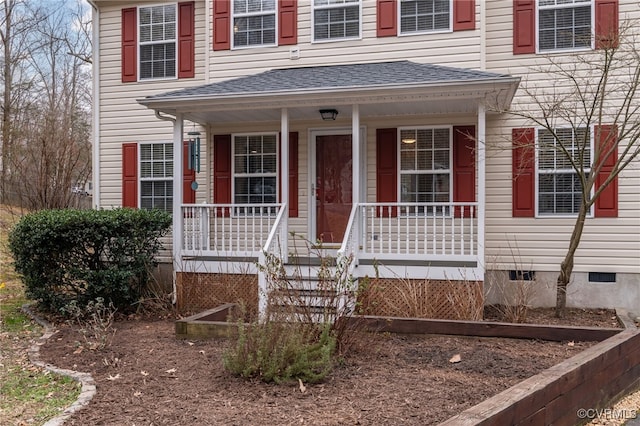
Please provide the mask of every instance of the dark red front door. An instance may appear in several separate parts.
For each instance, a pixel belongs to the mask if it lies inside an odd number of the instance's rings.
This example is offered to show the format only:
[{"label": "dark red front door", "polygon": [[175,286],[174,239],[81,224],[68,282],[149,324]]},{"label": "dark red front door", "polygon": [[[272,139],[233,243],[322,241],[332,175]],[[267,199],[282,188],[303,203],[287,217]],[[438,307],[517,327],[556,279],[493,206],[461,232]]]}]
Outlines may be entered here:
[{"label": "dark red front door", "polygon": [[323,243],[341,243],[346,229],[352,206],[352,148],[351,135],[327,135],[316,137],[316,239]]}]

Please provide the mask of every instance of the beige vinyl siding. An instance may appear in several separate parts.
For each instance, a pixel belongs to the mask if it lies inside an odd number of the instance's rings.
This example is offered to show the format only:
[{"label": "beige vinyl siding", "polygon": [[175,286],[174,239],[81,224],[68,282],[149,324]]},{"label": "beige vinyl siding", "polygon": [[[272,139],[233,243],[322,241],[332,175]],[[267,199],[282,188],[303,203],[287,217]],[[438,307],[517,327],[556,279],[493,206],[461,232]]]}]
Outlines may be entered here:
[{"label": "beige vinyl siding", "polygon": [[[173,142],[173,126],[171,122],[159,120],[152,111],[138,104],[136,99],[159,93],[205,83],[205,48],[207,36],[204,17],[206,13],[204,1],[197,1],[195,12],[196,39],[195,48],[195,79],[176,79],[127,83],[121,83],[121,8],[131,7],[131,3],[106,3],[100,7],[100,93],[100,183],[101,187],[99,205],[105,208],[121,206],[122,167],[121,144],[127,142]],[[206,167],[203,161],[202,171],[196,178],[200,185],[197,195],[197,202],[203,201],[208,190],[206,182]],[[190,123],[185,123],[185,136],[192,128]],[[200,128],[202,142],[206,141],[206,133]],[[202,158],[206,158],[206,143],[202,143],[204,149]]]},{"label": "beige vinyl siding", "polygon": [[[499,117],[490,117],[487,123],[487,139],[491,152],[487,155],[486,244],[486,255],[487,267],[531,269],[541,271],[557,271],[566,252],[575,222],[575,218],[512,218],[512,198],[511,129],[518,127],[534,127],[529,123],[504,115]],[[575,258],[575,272],[596,271],[640,274],[640,171],[639,167],[640,159],[636,159],[635,164],[621,173],[618,180],[619,192],[618,218],[589,218],[586,223],[582,239]],[[564,89],[539,69],[549,63],[547,55],[538,54],[522,55],[512,55],[512,22],[513,5],[511,1],[500,1],[485,2],[487,10],[487,71],[523,76],[523,80],[512,104],[512,108],[529,111],[537,111],[536,107],[525,94],[524,87],[548,89],[554,85],[559,90]],[[640,20],[640,10],[631,2],[620,1],[620,17],[622,26],[624,19]],[[552,54],[553,59],[573,67],[573,60],[570,54]],[[634,27],[636,35],[640,34],[639,27]]]},{"label": "beige vinyl siding", "polygon": [[[268,69],[339,64],[405,60],[411,60],[417,62],[478,69],[480,62],[480,47],[479,30],[378,38],[376,34],[376,5],[374,1],[362,0],[362,38],[327,42],[312,42],[312,8],[311,1],[302,1],[298,3],[298,44],[294,46],[260,47],[218,51],[212,51],[210,55],[210,74],[212,82],[235,77],[258,73]],[[290,59],[290,51],[292,47],[299,49],[299,59]],[[480,13],[477,5],[476,16]]]}]

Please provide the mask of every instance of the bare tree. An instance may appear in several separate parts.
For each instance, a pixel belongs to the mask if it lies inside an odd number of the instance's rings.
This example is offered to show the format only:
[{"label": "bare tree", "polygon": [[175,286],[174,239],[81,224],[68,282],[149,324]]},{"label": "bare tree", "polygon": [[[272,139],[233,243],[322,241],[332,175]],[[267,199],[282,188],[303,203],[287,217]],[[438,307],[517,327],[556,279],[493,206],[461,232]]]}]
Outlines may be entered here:
[{"label": "bare tree", "polygon": [[[7,123],[3,131],[11,132],[10,148],[5,162],[7,174],[3,176],[3,186],[9,185],[19,196],[19,203],[31,209],[68,207],[78,201],[70,189],[77,183],[85,183],[90,173],[90,107],[91,103],[90,86],[90,55],[89,22],[81,20],[82,14],[68,10],[65,3],[51,3],[29,10],[27,16],[35,17],[22,46],[24,54],[12,62],[13,69],[20,67],[22,75],[28,77],[29,85],[23,88],[12,104],[5,108]],[[16,78],[5,77],[5,98],[8,91],[16,95]],[[34,3],[26,2],[20,6],[28,9]]]},{"label": "bare tree", "polygon": [[31,49],[30,31],[37,23],[41,15],[36,11],[29,9],[24,0],[5,0],[0,7],[0,37],[2,52],[2,110],[1,131],[2,139],[0,146],[1,155],[0,172],[0,201],[5,201],[7,197],[7,187],[13,159],[14,148],[19,132],[18,118],[27,106],[30,99],[29,93],[32,88],[31,79],[27,70],[26,60]]},{"label": "bare tree", "polygon": [[628,24],[621,32],[619,37],[609,37],[602,48],[591,52],[567,56],[549,55],[547,64],[538,69],[545,77],[545,82],[538,87],[534,84],[525,85],[525,102],[535,105],[533,109],[515,109],[509,112],[538,126],[537,146],[531,145],[530,150],[538,149],[538,168],[548,167],[552,169],[561,164],[561,168],[572,171],[572,183],[580,195],[574,199],[571,213],[577,214],[566,253],[562,262],[557,280],[556,315],[563,317],[566,305],[567,290],[574,266],[574,258],[582,237],[586,219],[597,201],[623,170],[636,162],[640,153],[640,62],[640,49],[635,36],[632,32],[633,24]]}]

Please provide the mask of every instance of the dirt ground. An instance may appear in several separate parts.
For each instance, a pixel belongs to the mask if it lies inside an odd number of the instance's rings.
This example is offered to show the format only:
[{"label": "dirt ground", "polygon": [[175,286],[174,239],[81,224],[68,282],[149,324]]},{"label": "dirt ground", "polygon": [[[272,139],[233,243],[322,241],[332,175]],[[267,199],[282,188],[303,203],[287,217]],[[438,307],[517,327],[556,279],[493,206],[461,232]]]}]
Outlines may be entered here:
[{"label": "dirt ground", "polygon": [[[75,414],[66,424],[77,425],[285,425],[294,424],[323,425],[422,425],[437,424],[459,412],[583,350],[594,342],[552,342],[491,338],[467,338],[443,336],[406,336],[383,333],[365,336],[349,355],[340,361],[327,381],[315,385],[294,383],[283,385],[264,384],[258,381],[246,381],[232,376],[222,368],[221,355],[229,343],[226,339],[203,341],[187,341],[174,339],[174,323],[169,320],[138,319],[116,322],[112,344],[100,351],[81,348],[83,339],[76,329],[63,326],[41,349],[41,359],[57,366],[92,373],[97,385],[97,393],[89,405]],[[571,310],[564,324],[616,327],[614,312]],[[529,316],[530,322],[549,322],[549,312],[535,311]],[[462,361],[452,364],[449,359],[458,354]]]}]

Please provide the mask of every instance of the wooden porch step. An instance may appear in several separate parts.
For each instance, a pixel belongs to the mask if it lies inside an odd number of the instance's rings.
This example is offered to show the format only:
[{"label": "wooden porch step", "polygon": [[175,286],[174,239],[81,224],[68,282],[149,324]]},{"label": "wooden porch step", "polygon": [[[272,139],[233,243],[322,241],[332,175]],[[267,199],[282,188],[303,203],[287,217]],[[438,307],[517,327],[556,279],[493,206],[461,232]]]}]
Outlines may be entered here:
[{"label": "wooden porch step", "polygon": [[337,292],[334,290],[319,289],[291,288],[285,289],[276,289],[272,290],[272,294],[277,296],[294,297],[319,297],[324,298],[333,297],[337,297]]}]

